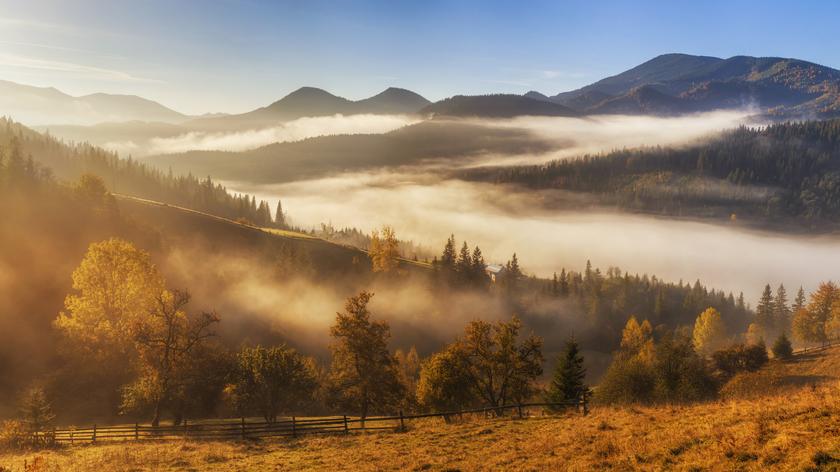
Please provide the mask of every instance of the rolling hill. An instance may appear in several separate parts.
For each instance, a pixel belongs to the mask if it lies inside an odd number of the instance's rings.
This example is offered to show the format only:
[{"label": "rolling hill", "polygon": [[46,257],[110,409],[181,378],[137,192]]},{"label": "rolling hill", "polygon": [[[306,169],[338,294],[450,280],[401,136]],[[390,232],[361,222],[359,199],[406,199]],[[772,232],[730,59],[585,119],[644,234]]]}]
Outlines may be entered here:
[{"label": "rolling hill", "polygon": [[41,88],[0,80],[0,108],[3,114],[14,116],[16,120],[32,125],[62,124],[88,125],[102,122],[139,121],[154,121],[170,123],[182,122],[189,117],[150,100],[132,95],[116,95],[100,93],[75,97],[64,93],[54,88]]},{"label": "rolling hill", "polygon": [[258,182],[284,182],[298,179],[315,177],[331,172],[363,169],[381,166],[395,166],[418,163],[427,159],[450,158],[468,158],[491,152],[500,154],[541,153],[553,148],[558,144],[535,136],[527,130],[488,126],[470,123],[441,120],[426,121],[382,134],[369,134],[322,136],[294,142],[278,143],[243,152],[195,151],[146,157],[142,160],[159,168],[171,168],[175,172],[214,176],[219,179]]}]

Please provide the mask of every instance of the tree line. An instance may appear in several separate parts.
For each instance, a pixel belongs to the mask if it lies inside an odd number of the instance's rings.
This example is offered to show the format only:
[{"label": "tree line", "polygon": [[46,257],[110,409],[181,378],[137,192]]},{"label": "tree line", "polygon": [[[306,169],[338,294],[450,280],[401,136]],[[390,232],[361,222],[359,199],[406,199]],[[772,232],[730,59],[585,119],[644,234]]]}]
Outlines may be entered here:
[{"label": "tree line", "polygon": [[66,181],[74,181],[86,174],[94,174],[100,177],[111,192],[124,194],[159,201],[261,226],[287,227],[286,217],[279,201],[273,207],[266,201],[257,202],[254,196],[232,193],[209,177],[201,178],[191,175],[174,175],[172,171],[164,172],[131,158],[123,159],[116,154],[86,143],[65,143],[48,135],[35,132],[7,118],[0,118],[0,143],[4,143],[5,151],[0,157],[0,167],[6,166],[8,173],[37,172],[40,179],[56,178]]},{"label": "tree line", "polygon": [[832,224],[840,213],[840,119],[774,124],[759,128],[742,126],[700,143],[681,147],[648,147],[618,150],[602,155],[590,155],[533,166],[519,166],[467,171],[464,175],[469,178],[519,184],[534,188],[555,188],[589,193],[597,196],[596,202],[662,214],[692,216],[717,216],[746,215],[767,220],[803,221],[811,225]]}]

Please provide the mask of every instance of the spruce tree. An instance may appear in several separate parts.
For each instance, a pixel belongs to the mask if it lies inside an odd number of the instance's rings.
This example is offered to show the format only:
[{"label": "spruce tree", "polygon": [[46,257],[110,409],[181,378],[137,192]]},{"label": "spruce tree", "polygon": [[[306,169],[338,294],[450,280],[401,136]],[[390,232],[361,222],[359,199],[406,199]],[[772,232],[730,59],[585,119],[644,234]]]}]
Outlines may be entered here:
[{"label": "spruce tree", "polygon": [[30,432],[41,432],[45,431],[52,425],[55,415],[43,389],[38,387],[29,390],[23,399],[21,406],[21,413]]},{"label": "spruce tree", "polygon": [[275,220],[274,222],[276,227],[282,228],[286,228],[286,218],[282,208],[282,201],[278,200],[276,209]]},{"label": "spruce tree", "polygon": [[762,328],[764,332],[771,332],[775,329],[774,322],[774,301],[771,287],[767,283],[756,307],[756,315],[755,320],[758,325]]},{"label": "spruce tree", "polygon": [[454,235],[450,235],[449,239],[447,241],[445,246],[441,257],[440,262],[441,267],[445,270],[450,271],[454,270],[456,260],[455,247],[455,240]]},{"label": "spruce tree", "polygon": [[580,353],[578,344],[573,336],[566,341],[563,352],[559,355],[550,387],[547,396],[547,402],[554,403],[560,403],[580,400],[583,395],[588,394],[589,390],[585,383],[586,370],[584,366],[584,359]]},{"label": "spruce tree", "polygon": [[792,308],[793,315],[794,314],[801,310],[805,307],[806,298],[804,290],[802,286],[800,286]]},{"label": "spruce tree", "polygon": [[790,317],[791,313],[786,294],[786,290],[783,284],[780,284],[776,292],[776,295],[774,301],[774,316],[777,329],[779,333],[785,333],[789,332],[790,326]]}]

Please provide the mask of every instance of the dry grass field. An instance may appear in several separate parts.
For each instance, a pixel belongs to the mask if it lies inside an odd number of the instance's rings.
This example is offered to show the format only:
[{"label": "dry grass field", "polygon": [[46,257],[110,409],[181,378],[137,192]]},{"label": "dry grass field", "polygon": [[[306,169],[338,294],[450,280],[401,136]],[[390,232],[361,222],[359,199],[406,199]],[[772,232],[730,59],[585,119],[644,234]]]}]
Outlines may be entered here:
[{"label": "dry grass field", "polygon": [[214,471],[255,470],[677,470],[840,470],[840,381],[836,378],[840,348],[781,366],[772,364],[752,379],[761,390],[766,385],[758,381],[764,374],[775,379],[811,375],[817,381],[790,386],[763,396],[752,392],[742,398],[730,391],[728,400],[689,406],[657,407],[595,407],[588,417],[573,414],[551,417],[533,416],[522,420],[471,418],[448,426],[438,419],[413,421],[406,433],[387,432],[269,440],[258,442],[198,442],[118,443],[68,447],[55,450],[0,455],[0,465],[11,471],[67,471],[86,470],[109,471],[205,470]]}]

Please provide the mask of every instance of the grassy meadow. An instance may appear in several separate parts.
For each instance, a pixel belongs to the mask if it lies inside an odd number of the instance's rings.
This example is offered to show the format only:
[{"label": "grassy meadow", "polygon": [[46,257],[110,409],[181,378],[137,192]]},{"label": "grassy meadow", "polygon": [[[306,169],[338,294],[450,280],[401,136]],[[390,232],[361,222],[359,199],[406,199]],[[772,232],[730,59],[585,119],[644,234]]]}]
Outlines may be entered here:
[{"label": "grassy meadow", "polygon": [[[55,450],[0,455],[0,465],[11,471],[113,470],[117,471],[198,470],[218,471],[249,470],[705,470],[840,470],[840,348],[836,347],[824,353],[800,356],[787,363],[772,362],[752,378],[756,391],[741,390],[720,401],[684,406],[628,407],[594,407],[587,417],[574,413],[545,417],[535,410],[528,419],[472,417],[448,425],[438,418],[410,422],[407,433],[383,432],[257,441],[204,442],[186,441],[135,443],[108,443],[60,448]],[[812,381],[794,385],[804,375],[813,375]],[[765,385],[791,384],[770,390]]]}]

